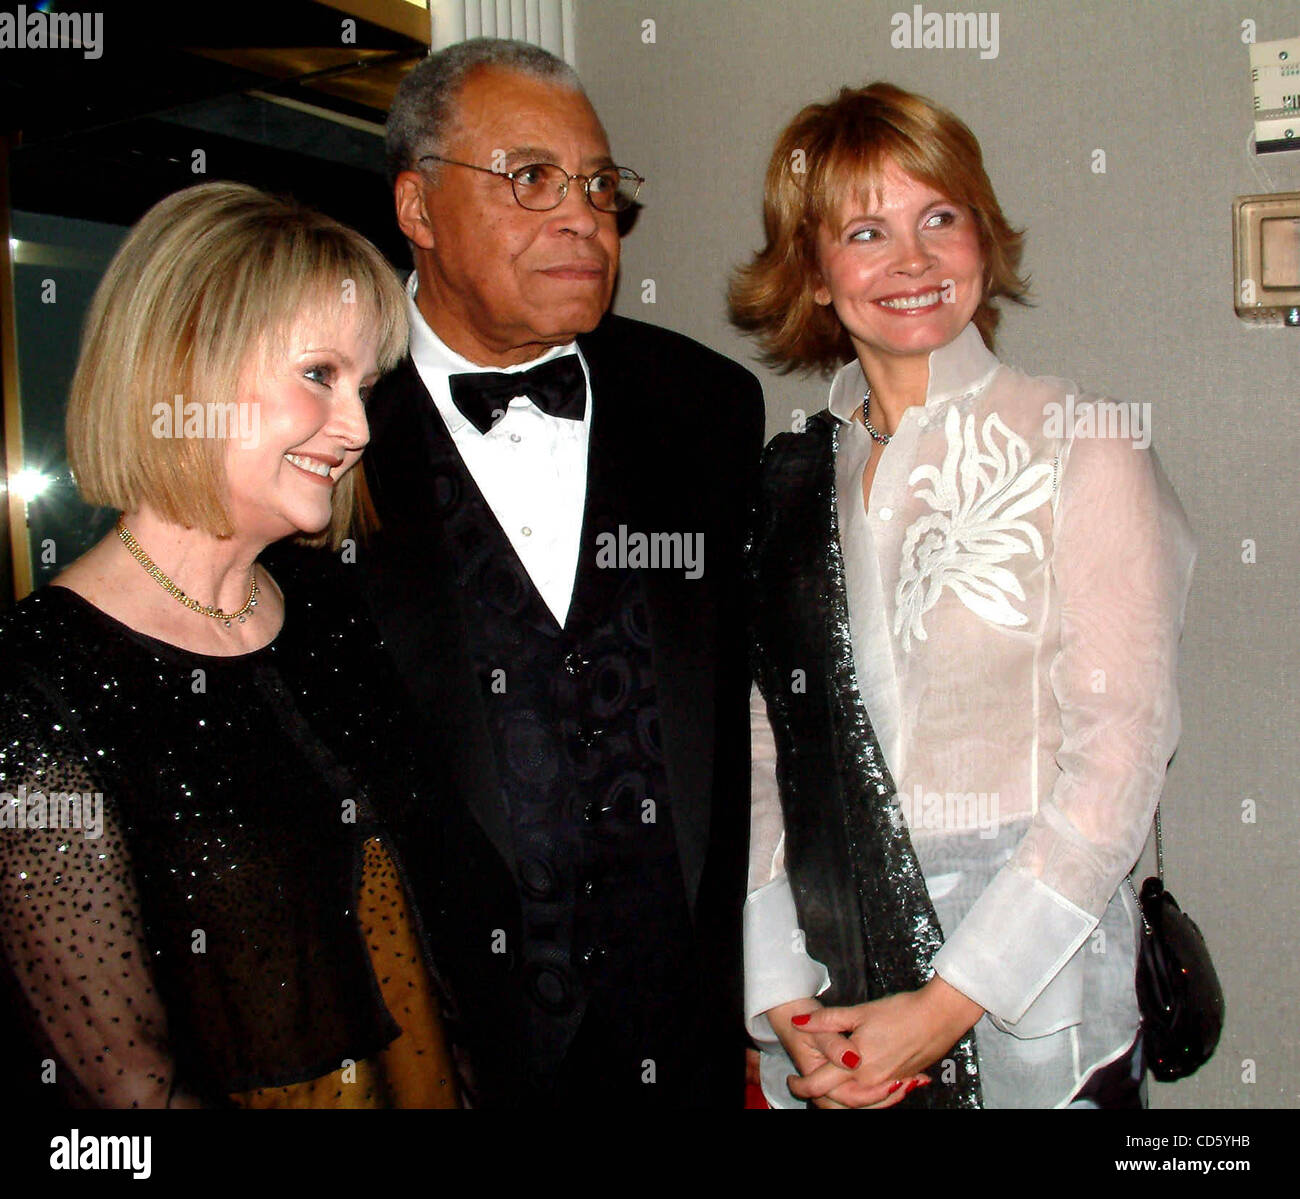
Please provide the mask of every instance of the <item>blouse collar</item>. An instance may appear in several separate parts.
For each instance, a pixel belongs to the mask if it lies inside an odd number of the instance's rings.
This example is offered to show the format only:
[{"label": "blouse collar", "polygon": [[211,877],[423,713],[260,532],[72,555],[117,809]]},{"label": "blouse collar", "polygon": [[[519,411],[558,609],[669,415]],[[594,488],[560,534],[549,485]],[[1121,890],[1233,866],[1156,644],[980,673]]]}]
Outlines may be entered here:
[{"label": "blouse collar", "polygon": [[[973,321],[952,342],[931,352],[929,359],[929,379],[925,406],[937,405],[964,397],[980,390],[1001,363],[988,349]],[[865,392],[866,382],[860,363],[854,358],[837,372],[831,383],[828,407],[832,415],[844,423],[849,423]]]}]

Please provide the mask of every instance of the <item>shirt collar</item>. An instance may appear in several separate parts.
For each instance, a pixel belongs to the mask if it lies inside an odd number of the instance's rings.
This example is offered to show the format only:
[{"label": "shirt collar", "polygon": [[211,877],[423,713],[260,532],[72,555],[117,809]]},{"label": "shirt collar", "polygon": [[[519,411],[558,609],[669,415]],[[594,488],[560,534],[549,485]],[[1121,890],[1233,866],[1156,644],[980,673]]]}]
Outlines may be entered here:
[{"label": "shirt collar", "polygon": [[[451,400],[449,379],[453,374],[494,372],[505,373],[518,373],[567,354],[578,354],[577,341],[553,347],[535,359],[509,366],[486,366],[473,363],[448,347],[431,328],[417,306],[418,274],[413,270],[408,278],[406,287],[410,333],[409,349],[413,363],[450,432],[455,435],[469,422]],[[579,353],[586,374],[586,366]]]},{"label": "shirt collar", "polygon": [[[967,396],[981,389],[1001,363],[987,348],[973,321],[951,342],[929,354],[929,382],[927,387],[926,406],[936,405]],[[855,358],[837,372],[831,383],[828,405],[830,413],[843,423],[849,423],[855,410],[861,405],[866,386],[866,380],[859,362]]]}]

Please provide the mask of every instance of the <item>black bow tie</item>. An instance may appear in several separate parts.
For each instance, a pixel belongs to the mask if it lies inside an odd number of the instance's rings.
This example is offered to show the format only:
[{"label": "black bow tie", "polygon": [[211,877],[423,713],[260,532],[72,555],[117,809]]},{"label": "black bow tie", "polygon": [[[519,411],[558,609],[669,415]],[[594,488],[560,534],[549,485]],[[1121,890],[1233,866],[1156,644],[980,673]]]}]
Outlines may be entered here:
[{"label": "black bow tie", "polygon": [[514,373],[480,372],[452,375],[449,379],[451,397],[457,408],[481,433],[486,434],[507,410],[512,398],[525,395],[542,411],[550,415],[575,420],[583,419],[586,403],[586,384],[581,364],[576,354],[567,354],[526,371]]}]

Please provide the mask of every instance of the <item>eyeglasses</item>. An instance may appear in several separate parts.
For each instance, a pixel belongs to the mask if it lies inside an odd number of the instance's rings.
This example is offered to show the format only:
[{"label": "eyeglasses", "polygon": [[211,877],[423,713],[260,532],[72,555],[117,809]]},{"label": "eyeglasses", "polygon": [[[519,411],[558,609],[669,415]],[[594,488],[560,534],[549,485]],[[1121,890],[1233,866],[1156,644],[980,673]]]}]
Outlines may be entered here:
[{"label": "eyeglasses", "polygon": [[509,180],[516,200],[523,208],[533,211],[549,211],[559,206],[567,195],[571,181],[581,180],[588,204],[599,211],[613,213],[625,211],[634,203],[645,180],[631,169],[615,166],[606,167],[590,175],[570,174],[557,164],[545,163],[528,164],[513,171],[500,171],[450,159],[434,154],[427,154],[418,159],[419,163],[431,160],[475,170]]}]

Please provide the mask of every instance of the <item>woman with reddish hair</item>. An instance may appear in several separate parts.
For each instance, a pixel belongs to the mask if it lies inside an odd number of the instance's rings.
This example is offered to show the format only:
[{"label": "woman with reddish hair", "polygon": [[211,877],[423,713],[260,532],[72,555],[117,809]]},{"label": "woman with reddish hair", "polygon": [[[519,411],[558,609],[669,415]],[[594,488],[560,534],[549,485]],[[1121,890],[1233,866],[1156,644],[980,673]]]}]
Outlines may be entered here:
[{"label": "woman with reddish hair", "polygon": [[972,132],[947,110],[880,82],[805,108],[778,138],[765,179],[765,246],[732,280],[731,313],[775,367],[833,373],[827,409],[768,445],[750,561],[754,592],[754,769],[750,891],[745,912],[747,1018],[762,1051],[762,1087],[772,1106],[887,1106],[900,1102],[946,1107],[1139,1106],[1142,1069],[1135,986],[1138,909],[1122,884],[1140,854],[1178,734],[1177,647],[1194,553],[1184,514],[1143,437],[1067,380],[1031,377],[999,361],[992,349],[1000,299],[1022,300],[1021,237],[1004,219]]}]

